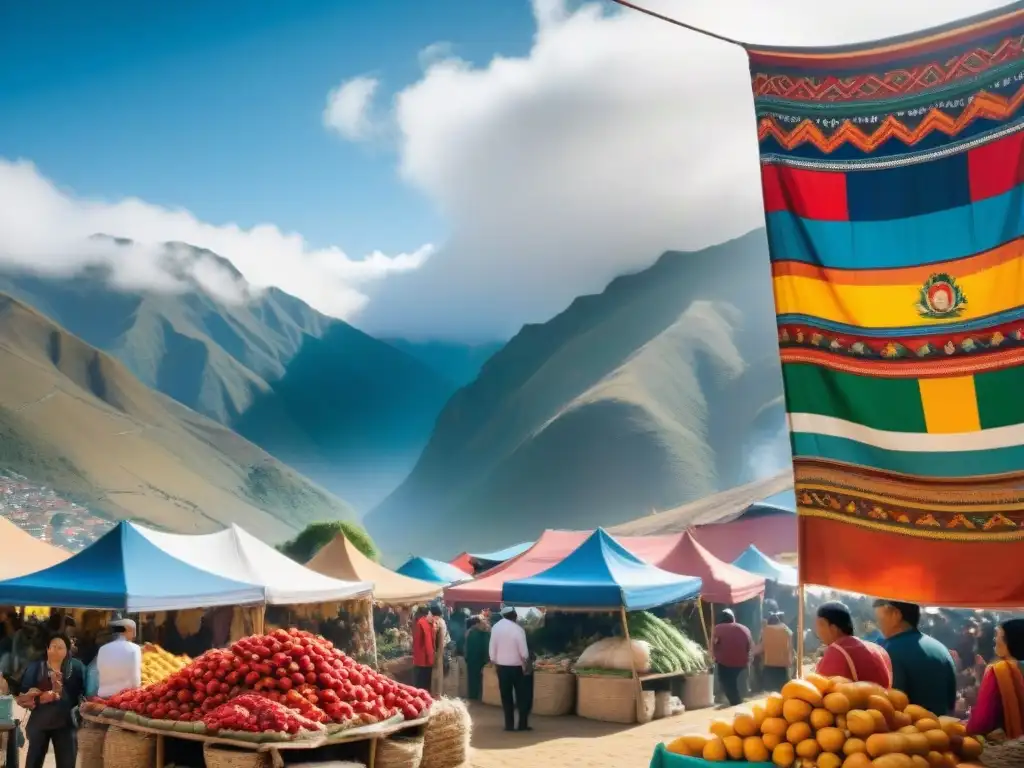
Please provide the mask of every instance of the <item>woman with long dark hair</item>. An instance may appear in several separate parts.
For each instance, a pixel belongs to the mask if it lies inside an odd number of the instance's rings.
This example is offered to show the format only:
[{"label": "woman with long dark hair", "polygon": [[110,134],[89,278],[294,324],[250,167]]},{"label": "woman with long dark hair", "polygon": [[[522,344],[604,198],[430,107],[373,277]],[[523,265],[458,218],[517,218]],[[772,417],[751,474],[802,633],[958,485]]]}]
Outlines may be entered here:
[{"label": "woman with long dark hair", "polygon": [[1024,660],[1024,619],[1011,619],[997,626],[995,637],[995,652],[998,660],[988,666],[984,673],[976,701],[967,724],[967,731],[973,734],[986,734],[1001,728],[1009,739],[1024,737]]},{"label": "woman with long dark hair", "polygon": [[74,711],[84,695],[85,675],[81,662],[71,657],[71,642],[65,634],[54,634],[46,645],[46,659],[31,663],[25,671],[21,683],[22,694],[18,698],[18,703],[31,711],[25,730],[28,741],[25,768],[43,768],[50,745],[53,745],[56,768],[76,768],[77,737]]}]

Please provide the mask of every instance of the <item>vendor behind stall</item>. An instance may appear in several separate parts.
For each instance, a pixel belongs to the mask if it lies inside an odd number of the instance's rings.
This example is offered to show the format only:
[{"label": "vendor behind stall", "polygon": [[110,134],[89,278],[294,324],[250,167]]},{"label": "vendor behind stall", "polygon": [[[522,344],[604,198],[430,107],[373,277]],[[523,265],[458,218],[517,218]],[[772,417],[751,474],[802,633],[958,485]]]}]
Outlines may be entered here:
[{"label": "vendor behind stall", "polygon": [[122,619],[111,623],[110,627],[114,634],[112,640],[99,649],[96,659],[96,665],[99,680],[98,695],[104,699],[128,689],[140,687],[142,683],[142,651],[134,642],[136,632],[136,623],[129,619]]}]

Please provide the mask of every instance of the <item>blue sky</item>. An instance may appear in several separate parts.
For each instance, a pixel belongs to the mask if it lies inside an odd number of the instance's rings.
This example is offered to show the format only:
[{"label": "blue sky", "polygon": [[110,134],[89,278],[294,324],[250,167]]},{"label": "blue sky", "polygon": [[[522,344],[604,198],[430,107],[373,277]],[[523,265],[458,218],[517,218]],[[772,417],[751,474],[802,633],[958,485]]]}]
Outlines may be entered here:
[{"label": "blue sky", "polygon": [[202,220],[217,224],[236,222],[245,227],[268,221],[303,234],[314,247],[336,243],[356,258],[376,248],[389,252],[412,250],[443,235],[443,225],[426,199],[397,179],[393,150],[349,144],[324,130],[321,119],[327,93],[343,79],[368,72],[380,79],[384,99],[422,75],[417,52],[435,42],[448,41],[462,58],[484,65],[494,54],[523,55],[529,48],[535,25],[526,0],[392,0],[364,3],[342,0],[181,0],[171,3],[141,3],[124,0],[49,1],[4,3],[0,12],[0,157],[33,160],[43,175],[80,196],[113,199],[134,195],[157,205],[187,208]]}]

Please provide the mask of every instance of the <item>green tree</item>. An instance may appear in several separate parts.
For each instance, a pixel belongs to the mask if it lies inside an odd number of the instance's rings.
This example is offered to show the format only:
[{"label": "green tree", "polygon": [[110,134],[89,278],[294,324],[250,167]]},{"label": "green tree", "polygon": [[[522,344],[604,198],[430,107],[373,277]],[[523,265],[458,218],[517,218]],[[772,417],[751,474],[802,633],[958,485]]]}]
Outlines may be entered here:
[{"label": "green tree", "polygon": [[339,533],[343,533],[356,549],[373,561],[379,560],[380,553],[371,537],[359,524],[350,521],[313,522],[293,539],[279,546],[279,550],[295,561],[304,564],[314,557],[316,553]]}]

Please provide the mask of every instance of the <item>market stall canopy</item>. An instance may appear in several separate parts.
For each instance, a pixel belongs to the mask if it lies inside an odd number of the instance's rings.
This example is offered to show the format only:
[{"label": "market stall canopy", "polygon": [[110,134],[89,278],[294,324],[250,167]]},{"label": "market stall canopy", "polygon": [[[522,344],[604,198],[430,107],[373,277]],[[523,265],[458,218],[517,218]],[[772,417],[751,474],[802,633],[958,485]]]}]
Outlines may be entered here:
[{"label": "market stall canopy", "polygon": [[263,590],[263,601],[271,605],[290,605],[342,601],[370,595],[373,586],[371,582],[363,580],[346,581],[329,577],[301,565],[235,524],[226,529],[211,534],[189,535],[166,533],[138,527],[140,533],[161,549],[190,564],[225,578],[256,585]]},{"label": "market stall canopy", "polygon": [[466,580],[470,576],[455,566],[445,562],[421,557],[413,557],[397,569],[397,573],[408,577],[443,585],[450,584]]},{"label": "market stall canopy", "polygon": [[716,557],[688,532],[681,535],[671,549],[660,557],[650,558],[651,562],[663,569],[675,573],[697,576],[703,581],[701,596],[705,601],[730,605],[742,602],[765,593],[765,578],[752,574]]},{"label": "market stall canopy", "polygon": [[164,551],[145,536],[133,524],[123,521],[86,549],[48,568],[20,577],[0,581],[0,604],[27,605],[44,605],[56,607],[119,610],[133,613],[234,605],[258,604],[263,602],[263,588],[224,577],[196,567]]},{"label": "market stall canopy", "polygon": [[378,601],[395,605],[411,605],[430,602],[442,593],[442,585],[408,577],[392,571],[363,555],[343,534],[339,533],[306,564],[307,568],[330,577],[350,581],[364,581],[373,583],[373,596]]},{"label": "market stall canopy", "polygon": [[475,569],[472,562],[471,557],[468,553],[463,552],[448,563],[469,575],[473,575]]},{"label": "market stall canopy", "polygon": [[[562,560],[585,541],[594,531],[568,531],[546,530],[532,547],[520,555],[481,574],[475,580],[445,588],[446,603],[479,606],[493,606],[501,603],[503,585],[508,581],[527,578],[538,574]],[[636,556],[651,563],[671,550],[682,534],[672,534],[665,536],[635,537],[621,537],[617,539],[619,543]]]},{"label": "market stall canopy", "polygon": [[524,542],[504,549],[488,553],[476,554],[467,554],[472,564],[477,567],[492,567],[507,561],[522,554],[532,547],[534,542]]},{"label": "market stall canopy", "polygon": [[766,506],[778,508],[794,513],[796,512],[796,497],[794,488],[790,488],[768,496],[759,503]]},{"label": "market stall canopy", "polygon": [[6,519],[0,517],[0,549],[3,553],[0,563],[0,579],[9,579],[44,569],[68,559],[71,553],[34,537]]},{"label": "market stall canopy", "polygon": [[555,565],[534,576],[504,582],[502,598],[505,604],[567,608],[625,608],[629,610],[642,610],[695,598],[701,593],[701,579],[668,572],[644,561],[629,551],[600,527],[577,548]]},{"label": "market stall canopy", "polygon": [[790,587],[798,585],[798,574],[796,568],[782,564],[770,558],[763,553],[755,545],[750,545],[737,559],[733,561],[733,565],[747,572],[762,576],[767,580],[781,585]]},{"label": "market stall canopy", "polygon": [[749,544],[753,544],[769,557],[776,558],[785,555],[794,555],[797,551],[797,515],[787,510],[757,504],[750,507],[742,514],[731,521],[698,526],[690,530],[697,541],[717,557],[727,562],[735,560]]}]

